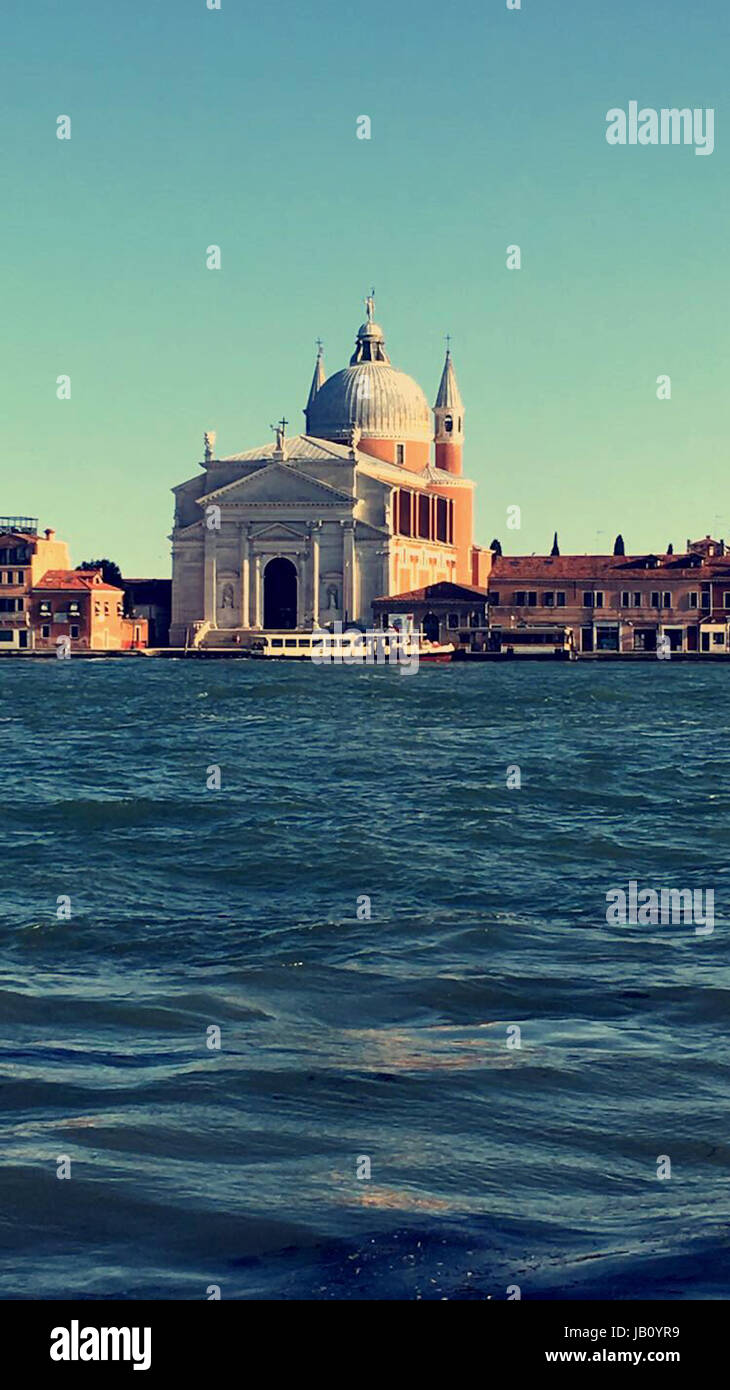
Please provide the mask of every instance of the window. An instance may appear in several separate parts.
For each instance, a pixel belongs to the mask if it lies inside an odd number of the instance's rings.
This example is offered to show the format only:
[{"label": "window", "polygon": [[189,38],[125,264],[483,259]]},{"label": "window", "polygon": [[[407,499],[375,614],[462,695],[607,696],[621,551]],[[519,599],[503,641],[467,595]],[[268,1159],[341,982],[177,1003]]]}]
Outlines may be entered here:
[{"label": "window", "polygon": [[296,648],[297,643],[296,639],[285,639],[284,644],[285,648]]},{"label": "window", "polygon": [[634,592],[633,597],[633,606],[639,608],[642,606],[642,596],[641,592]]},{"label": "window", "polygon": [[558,591],[556,595],[556,606],[561,607],[566,607],[566,595],[564,591]]},{"label": "window", "polygon": [[515,591],[514,598],[515,606],[521,607],[522,606],[526,606],[526,596],[525,591]]},{"label": "window", "polygon": [[109,616],[109,603],[105,601],[104,606],[104,612],[105,616]]},{"label": "window", "polygon": [[555,596],[553,592],[545,592],[543,595],[543,606],[549,608],[554,607],[555,601]]},{"label": "window", "polygon": [[6,612],[6,613],[23,611],[23,598],[0,598],[0,612]]},{"label": "window", "polygon": [[500,606],[500,595],[499,591],[491,591],[488,596],[488,601],[491,606]]},{"label": "window", "polygon": [[698,591],[690,591],[688,594],[688,608],[697,610],[698,606]]},{"label": "window", "polygon": [[16,571],[16,583],[20,585],[24,583],[24,571]]},{"label": "window", "polygon": [[652,608],[660,608],[660,596],[658,591],[651,591],[650,601]]},{"label": "window", "polygon": [[593,594],[596,608],[602,608],[604,605],[604,596],[603,592],[598,591]]},{"label": "window", "polygon": [[405,445],[401,443],[396,443],[396,463],[401,465],[405,463]]},{"label": "window", "polygon": [[527,598],[528,606],[533,607],[537,606],[537,591],[528,591]]},{"label": "window", "polygon": [[667,608],[671,608],[671,593],[668,591],[663,591],[662,598],[662,607]]},{"label": "window", "polygon": [[730,591],[723,591],[723,607],[726,609],[730,608]]},{"label": "window", "polygon": [[417,508],[417,526],[418,536],[428,540],[430,533],[430,499],[428,495],[423,493],[418,495]]},{"label": "window", "polygon": [[79,625],[71,625],[70,631],[70,635],[72,639],[78,639],[79,635]]},{"label": "window", "polygon": [[701,602],[701,606],[703,610],[708,611],[710,610],[711,602],[710,585],[702,585]]},{"label": "window", "polygon": [[621,607],[630,607],[630,595],[628,591],[621,591]]},{"label": "window", "polygon": [[459,627],[459,615],[455,613],[450,613],[448,616],[448,627],[451,629],[455,629]]},{"label": "window", "polygon": [[41,634],[42,638],[46,639],[50,637],[50,625],[43,625],[41,628]]},{"label": "window", "polygon": [[14,634],[14,631],[11,629],[0,629],[0,641],[7,642],[12,642]]},{"label": "window", "polygon": [[593,591],[584,591],[583,596],[583,606],[587,608],[593,607]]},{"label": "window", "polygon": [[722,645],[724,641],[724,634],[721,632],[714,632],[712,640],[714,645]]}]

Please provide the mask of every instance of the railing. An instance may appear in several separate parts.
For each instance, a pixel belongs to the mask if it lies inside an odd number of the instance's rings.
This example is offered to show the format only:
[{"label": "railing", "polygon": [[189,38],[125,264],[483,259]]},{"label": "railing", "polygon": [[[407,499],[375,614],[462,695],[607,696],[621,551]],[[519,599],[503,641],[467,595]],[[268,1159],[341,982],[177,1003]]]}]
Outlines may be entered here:
[{"label": "railing", "polygon": [[9,532],[17,532],[37,535],[38,529],[38,518],[34,518],[25,516],[0,516],[0,533]]}]

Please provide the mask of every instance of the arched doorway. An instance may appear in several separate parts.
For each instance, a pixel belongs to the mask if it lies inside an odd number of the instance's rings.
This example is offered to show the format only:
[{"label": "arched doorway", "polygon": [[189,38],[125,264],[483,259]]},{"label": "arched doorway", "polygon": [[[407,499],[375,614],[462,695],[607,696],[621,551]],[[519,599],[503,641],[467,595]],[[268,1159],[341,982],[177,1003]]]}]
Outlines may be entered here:
[{"label": "arched doorway", "polygon": [[269,561],[264,572],[264,629],[286,630],[295,629],[297,622],[297,572],[293,562],[284,557],[278,557]]},{"label": "arched doorway", "polygon": [[425,616],[423,622],[423,630],[425,638],[430,641],[438,642],[439,638],[439,618],[430,610]]}]

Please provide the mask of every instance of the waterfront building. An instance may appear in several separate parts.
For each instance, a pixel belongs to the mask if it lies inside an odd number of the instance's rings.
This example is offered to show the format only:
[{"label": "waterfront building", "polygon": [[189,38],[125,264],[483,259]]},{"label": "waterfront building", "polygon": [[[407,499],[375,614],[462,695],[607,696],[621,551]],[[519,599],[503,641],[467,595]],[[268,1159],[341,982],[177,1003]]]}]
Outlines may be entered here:
[{"label": "waterfront building", "polygon": [[35,650],[57,649],[59,638],[68,638],[71,652],[142,649],[147,646],[147,619],[138,617],[128,618],[123,615],[124,590],[104,581],[100,570],[63,570],[48,570],[32,589],[30,608],[30,622]]},{"label": "waterfront building", "polygon": [[150,647],[158,648],[168,646],[169,640],[171,605],[171,579],[129,578],[124,577],[124,590],[133,618],[146,618],[148,626],[148,642]]},{"label": "waterfront building", "polygon": [[57,539],[51,527],[39,534],[37,517],[0,517],[0,653],[25,650],[49,650],[57,648],[58,638],[68,638],[70,651],[103,650],[122,650],[145,646],[147,642],[147,623],[145,618],[130,619],[123,616],[123,590],[104,583],[100,570],[77,571],[71,568],[67,543]]},{"label": "waterfront building", "polygon": [[671,652],[721,653],[730,650],[730,556],[725,553],[724,542],[707,537],[703,541],[687,542],[686,553],[597,556],[495,556],[489,578],[489,623],[502,628],[560,624],[569,629],[576,652],[653,652],[662,638]]},{"label": "waterfront building", "polygon": [[335,622],[369,624],[373,599],[444,581],[485,586],[492,553],[473,544],[473,482],[463,475],[464,410],[449,350],[432,412],[418,383],[390,363],[382,328],[375,322],[373,298],[368,297],[366,321],[360,326],[350,364],[327,378],[320,345],[305,411],[305,432],[289,438],[283,418],[272,442],[226,457],[214,457],[212,436],[208,436],[200,473],[175,488],[171,645],[232,645],[258,630],[307,629]]},{"label": "waterfront building", "polygon": [[2,516],[0,520],[0,651],[33,649],[34,637],[31,616],[31,597],[34,586],[48,569],[55,567],[68,567],[70,563],[68,548],[65,542],[57,540],[54,531],[48,527],[42,535],[38,531],[38,519],[25,516]]},{"label": "waterfront building", "polygon": [[487,592],[483,588],[444,581],[392,596],[379,596],[372,604],[375,629],[386,629],[395,622],[405,621],[407,629],[421,633],[430,641],[447,643],[478,650],[486,648],[487,628]]}]

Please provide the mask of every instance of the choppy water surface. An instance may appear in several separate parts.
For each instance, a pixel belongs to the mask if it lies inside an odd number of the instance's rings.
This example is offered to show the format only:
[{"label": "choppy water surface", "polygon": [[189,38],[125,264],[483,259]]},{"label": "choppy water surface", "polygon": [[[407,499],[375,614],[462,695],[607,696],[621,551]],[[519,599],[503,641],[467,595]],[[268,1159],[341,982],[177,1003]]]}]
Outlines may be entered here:
[{"label": "choppy water surface", "polygon": [[[673,664],[426,668],[406,679],[396,670],[337,670],[237,662],[1,662],[3,880],[0,988],[1,1080],[0,1293],[6,1297],[203,1297],[212,1283],[228,1298],[503,1298],[512,1284],[526,1297],[722,1297],[727,1290],[730,1147],[728,1136],[728,671]],[[715,888],[716,931],[701,939],[688,927],[608,927],[605,892],[633,877],[640,885]],[[672,1180],[656,1179],[658,1156],[671,1157]],[[520,765],[522,788],[506,788],[507,766]],[[58,896],[71,897],[71,920],[57,920]],[[71,1181],[56,1178],[58,1156],[71,1158]],[[221,766],[221,790],[205,787],[211,765]],[[220,1051],[205,1046],[210,1025],[221,1028]],[[370,1158],[371,1180],[357,1180],[356,1161]],[[357,918],[363,894],[371,899],[371,920]],[[507,1046],[511,1026],[520,1026],[522,1048]]]}]

